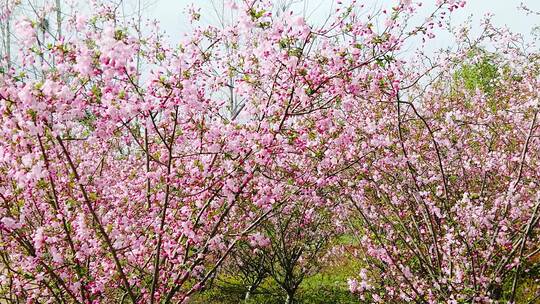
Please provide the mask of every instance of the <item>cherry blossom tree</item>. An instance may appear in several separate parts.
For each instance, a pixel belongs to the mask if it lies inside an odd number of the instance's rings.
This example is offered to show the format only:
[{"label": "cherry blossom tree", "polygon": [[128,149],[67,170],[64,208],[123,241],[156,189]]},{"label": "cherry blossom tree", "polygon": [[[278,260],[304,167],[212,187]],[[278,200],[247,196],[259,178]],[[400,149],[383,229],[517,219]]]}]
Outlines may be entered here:
[{"label": "cherry blossom tree", "polygon": [[363,252],[357,257],[365,262],[366,267],[360,270],[358,277],[350,280],[350,289],[361,297],[375,302],[402,301],[459,303],[463,302],[488,303],[500,300],[514,302],[519,281],[534,267],[529,258],[538,252],[539,195],[538,190],[538,142],[539,79],[538,50],[532,45],[525,44],[520,36],[495,27],[486,19],[483,33],[476,39],[471,38],[466,27],[458,32],[458,51],[442,54],[438,59],[404,69],[399,87],[385,105],[373,102],[357,106],[366,108],[350,112],[356,130],[365,134],[366,148],[373,152],[365,164],[352,171],[346,188],[348,193],[342,200],[348,201],[360,220],[353,225]]},{"label": "cherry blossom tree", "polygon": [[[117,5],[97,2],[92,7],[93,15],[72,17],[69,28],[52,32],[47,16],[56,13],[55,7],[47,5],[36,12],[36,19],[21,18],[15,23],[20,42],[17,65],[2,74],[0,82],[1,105],[2,231],[3,260],[2,293],[10,301],[107,302],[127,299],[132,302],[182,301],[201,288],[238,241],[279,205],[295,201],[322,203],[312,188],[326,179],[312,174],[317,159],[305,154],[306,146],[294,138],[309,127],[301,123],[306,117],[320,115],[319,110],[333,105],[338,98],[328,96],[334,85],[330,82],[343,78],[342,73],[366,66],[378,56],[334,64],[331,58],[320,59],[315,73],[306,73],[315,61],[315,35],[322,44],[335,27],[341,28],[348,13],[339,13],[333,26],[314,35],[303,19],[286,16],[274,20],[263,2],[246,3],[239,7],[240,23],[222,30],[212,27],[198,27],[178,46],[168,47],[157,29],[142,34],[130,21],[119,22]],[[230,74],[237,75],[234,92],[247,101],[242,120],[222,115],[227,101],[211,94],[229,86]],[[343,61],[338,50],[329,50],[328,56]],[[149,70],[145,76],[138,70],[141,60]],[[233,49],[233,53],[225,57],[223,51]]]},{"label": "cherry blossom tree", "polygon": [[[349,281],[352,291],[373,301],[459,302],[487,302],[502,297],[513,302],[521,275],[529,270],[527,259],[537,252],[538,220],[538,54],[520,46],[520,38],[486,23],[481,40],[471,41],[464,30],[457,52],[430,57],[422,49],[436,35],[451,12],[465,5],[465,1],[437,0],[435,10],[425,18],[415,18],[420,3],[402,0],[373,12],[354,1],[338,5],[324,24],[315,26],[286,7],[277,14],[270,0],[231,1],[226,8],[236,13],[236,21],[215,26],[199,24],[202,12],[193,7],[188,10],[194,29],[172,46],[155,22],[123,16],[117,1],[91,1],[89,16],[70,14],[77,8],[57,2],[34,8],[34,15],[12,15],[13,9],[3,9],[1,21],[16,25],[18,53],[11,50],[0,76],[0,240],[1,249],[0,296],[11,302],[110,303],[183,303],[205,286],[239,243],[250,241],[261,227],[287,210],[330,212],[343,223],[350,222],[367,266]],[[419,51],[412,55],[403,54],[412,44]],[[509,281],[511,286],[504,295],[501,286]],[[489,42],[495,49],[485,48],[480,42]]]}]

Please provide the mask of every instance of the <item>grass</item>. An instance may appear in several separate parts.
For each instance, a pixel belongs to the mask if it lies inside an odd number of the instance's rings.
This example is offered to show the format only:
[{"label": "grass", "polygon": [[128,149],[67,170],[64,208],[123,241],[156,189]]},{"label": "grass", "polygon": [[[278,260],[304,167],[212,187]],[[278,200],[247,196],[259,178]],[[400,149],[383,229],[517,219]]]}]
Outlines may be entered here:
[{"label": "grass", "polygon": [[[347,282],[349,278],[357,276],[359,270],[362,266],[357,260],[343,255],[340,259],[327,264],[320,272],[305,278],[300,287],[295,297],[295,304],[336,304],[363,303],[360,299],[349,292]],[[258,289],[253,292],[249,301],[244,300],[246,290],[234,276],[220,275],[212,287],[196,295],[190,303],[197,304],[235,304],[239,303],[254,304],[281,304],[285,302],[285,295],[276,283],[269,278],[264,281]],[[540,265],[537,261],[526,267],[530,270],[521,273],[516,292],[516,304],[540,304]],[[499,303],[506,303],[510,294],[512,275],[504,282],[502,288],[502,296]],[[339,239],[343,243],[353,243],[351,239]]]},{"label": "grass", "polygon": [[[349,292],[347,283],[347,279],[355,275],[360,267],[352,262],[347,262],[332,266],[326,267],[316,274],[308,277],[303,281],[296,295],[295,300],[295,304],[339,304],[360,303],[358,298]],[[230,277],[219,277],[218,282],[211,288],[195,296],[190,303],[197,304],[235,304],[239,303],[254,304],[281,304],[285,302],[285,295],[273,281],[269,279],[265,280],[257,290],[252,295],[249,301],[244,301],[245,289],[241,287],[235,279]]]}]

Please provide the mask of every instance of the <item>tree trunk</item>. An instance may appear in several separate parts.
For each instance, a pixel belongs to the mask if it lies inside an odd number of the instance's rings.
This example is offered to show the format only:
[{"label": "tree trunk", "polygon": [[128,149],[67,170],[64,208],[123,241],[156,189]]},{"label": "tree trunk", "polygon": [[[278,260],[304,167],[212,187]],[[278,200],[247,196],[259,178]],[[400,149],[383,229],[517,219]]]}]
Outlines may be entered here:
[{"label": "tree trunk", "polygon": [[57,29],[58,39],[61,39],[62,33],[62,28],[61,13],[62,15],[61,8],[61,2],[60,0],[56,0],[56,15]]},{"label": "tree trunk", "polygon": [[252,286],[251,284],[248,288],[248,289],[245,295],[244,301],[246,302],[248,301],[250,297],[252,292],[253,292],[254,288],[253,284]]},{"label": "tree trunk", "polygon": [[287,291],[287,294],[285,304],[293,304],[294,302],[294,292],[292,291]]}]

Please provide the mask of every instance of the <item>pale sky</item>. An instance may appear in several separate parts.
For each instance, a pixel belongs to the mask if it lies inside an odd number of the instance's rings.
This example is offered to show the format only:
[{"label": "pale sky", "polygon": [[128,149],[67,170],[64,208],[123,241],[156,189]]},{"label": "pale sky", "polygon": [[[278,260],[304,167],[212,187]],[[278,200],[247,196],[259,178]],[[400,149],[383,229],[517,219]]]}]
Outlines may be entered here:
[{"label": "pale sky", "polygon": [[[473,30],[480,28],[479,23],[485,14],[490,13],[494,15],[492,19],[497,26],[508,26],[512,31],[521,33],[526,37],[531,38],[531,29],[535,26],[540,25],[540,15],[527,15],[516,7],[523,3],[534,11],[540,11],[540,0],[468,0],[467,6],[452,15],[452,24],[457,26],[471,17],[473,21]],[[211,0],[148,0],[152,2],[146,9],[145,14],[160,21],[162,27],[170,37],[171,42],[176,42],[178,37],[183,33],[189,32],[190,27],[183,12],[188,4],[193,3],[197,6],[202,8],[202,21],[207,22],[217,22],[213,16]],[[331,10],[334,0],[305,0],[308,12],[312,13],[309,21],[314,22],[322,20]],[[450,37],[443,36],[433,41],[432,48],[445,47],[453,43]],[[386,0],[358,0],[358,3],[365,3],[367,7],[386,5],[396,1]],[[435,0],[424,0],[420,14],[427,15],[434,6]],[[302,2],[295,7],[300,10],[303,6],[303,1],[298,2]],[[222,0],[213,0],[218,4]]]}]

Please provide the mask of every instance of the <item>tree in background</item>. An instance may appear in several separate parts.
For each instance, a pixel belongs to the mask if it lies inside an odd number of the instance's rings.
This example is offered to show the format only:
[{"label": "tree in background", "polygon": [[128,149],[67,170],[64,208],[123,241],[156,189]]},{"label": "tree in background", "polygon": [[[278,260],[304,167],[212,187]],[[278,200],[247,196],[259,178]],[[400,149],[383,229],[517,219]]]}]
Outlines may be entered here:
[{"label": "tree in background", "polygon": [[[239,287],[244,295],[244,301],[248,302],[259,287],[268,276],[267,261],[267,257],[261,248],[267,246],[268,242],[261,233],[254,233],[247,238],[249,239],[238,243],[236,247],[232,251],[228,259],[221,270],[221,275],[225,276],[224,282],[218,285],[221,293],[226,293],[228,287]],[[239,281],[230,283],[229,278]]]},{"label": "tree in background", "polygon": [[264,222],[261,227],[268,239],[269,244],[261,249],[267,257],[266,262],[266,267],[270,276],[286,294],[285,304],[295,303],[295,295],[304,278],[318,272],[322,266],[321,262],[331,244],[332,237],[337,234],[337,230],[334,226],[334,218],[324,208],[310,208],[300,203],[297,207],[290,207]]}]

